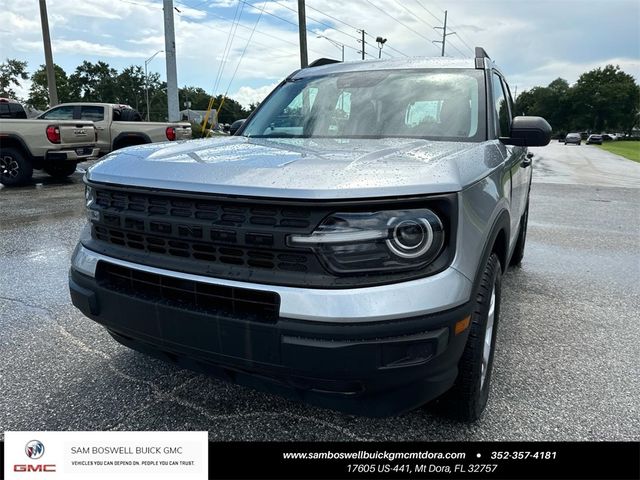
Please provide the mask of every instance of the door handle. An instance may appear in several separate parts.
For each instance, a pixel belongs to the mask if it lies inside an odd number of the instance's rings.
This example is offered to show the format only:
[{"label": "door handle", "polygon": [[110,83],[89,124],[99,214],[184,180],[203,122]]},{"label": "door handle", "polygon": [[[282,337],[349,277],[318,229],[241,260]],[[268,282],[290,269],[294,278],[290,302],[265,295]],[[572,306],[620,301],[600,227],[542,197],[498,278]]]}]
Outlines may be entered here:
[{"label": "door handle", "polygon": [[96,126],[96,128],[95,126],[96,130],[100,130],[100,131],[104,130],[104,127],[100,127]]}]

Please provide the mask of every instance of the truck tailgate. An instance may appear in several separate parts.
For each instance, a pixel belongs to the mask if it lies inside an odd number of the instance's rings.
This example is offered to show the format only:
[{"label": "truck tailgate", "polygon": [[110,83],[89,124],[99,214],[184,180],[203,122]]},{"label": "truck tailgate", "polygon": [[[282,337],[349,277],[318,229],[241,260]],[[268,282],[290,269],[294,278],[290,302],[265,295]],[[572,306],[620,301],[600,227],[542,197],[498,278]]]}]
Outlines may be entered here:
[{"label": "truck tailgate", "polygon": [[192,137],[192,130],[190,125],[179,124],[175,126],[176,136],[176,140],[182,140],[191,139]]},{"label": "truck tailgate", "polygon": [[60,131],[61,144],[70,145],[85,145],[94,144],[96,140],[95,135],[95,128],[92,122],[80,121],[66,121],[60,122],[59,120],[58,124]]}]

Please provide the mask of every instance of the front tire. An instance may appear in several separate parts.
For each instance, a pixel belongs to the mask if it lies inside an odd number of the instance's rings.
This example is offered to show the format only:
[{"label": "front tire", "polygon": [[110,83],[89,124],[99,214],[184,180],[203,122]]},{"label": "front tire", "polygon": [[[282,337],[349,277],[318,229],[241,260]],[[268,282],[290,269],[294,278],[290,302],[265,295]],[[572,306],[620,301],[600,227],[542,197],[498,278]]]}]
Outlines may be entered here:
[{"label": "front tire", "polygon": [[27,182],[32,178],[33,172],[33,167],[30,161],[18,150],[14,148],[2,148],[0,151],[0,183],[6,186],[15,186],[23,184]]},{"label": "front tire", "polygon": [[500,310],[501,280],[501,265],[497,254],[492,253],[485,266],[476,299],[466,346],[458,365],[458,376],[451,390],[444,395],[442,403],[450,416],[463,421],[475,421],[480,417],[488,402],[491,374],[493,362],[495,342]]},{"label": "front tire", "polygon": [[76,163],[73,162],[69,163],[65,162],[65,163],[54,164],[48,165],[43,168],[46,173],[55,178],[65,178],[73,174],[76,170]]}]

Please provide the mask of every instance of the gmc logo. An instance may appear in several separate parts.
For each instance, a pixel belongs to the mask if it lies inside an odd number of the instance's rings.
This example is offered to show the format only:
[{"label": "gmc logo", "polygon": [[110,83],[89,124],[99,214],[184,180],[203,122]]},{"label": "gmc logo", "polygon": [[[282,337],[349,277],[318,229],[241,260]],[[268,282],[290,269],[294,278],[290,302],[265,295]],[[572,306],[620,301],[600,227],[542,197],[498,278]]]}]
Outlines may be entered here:
[{"label": "gmc logo", "polygon": [[56,472],[56,464],[49,465],[43,464],[36,465],[26,464],[15,464],[13,471],[16,472]]}]

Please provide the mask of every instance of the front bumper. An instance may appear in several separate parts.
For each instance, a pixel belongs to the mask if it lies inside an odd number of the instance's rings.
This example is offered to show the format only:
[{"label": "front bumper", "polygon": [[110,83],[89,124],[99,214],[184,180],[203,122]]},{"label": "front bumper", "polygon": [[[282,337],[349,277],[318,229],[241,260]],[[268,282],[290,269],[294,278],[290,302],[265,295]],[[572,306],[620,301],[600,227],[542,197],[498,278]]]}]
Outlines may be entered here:
[{"label": "front bumper", "polygon": [[[222,378],[323,406],[360,414],[375,416],[395,414],[414,408],[438,396],[451,387],[457,375],[457,365],[464,348],[468,331],[455,335],[453,326],[471,313],[471,303],[466,301],[452,308],[442,307],[438,313],[418,314],[394,312],[394,319],[381,320],[378,315],[368,319],[362,315],[333,317],[330,321],[319,321],[314,310],[305,310],[307,319],[286,316],[286,292],[280,293],[282,302],[277,320],[270,323],[212,312],[204,312],[169,302],[162,302],[107,288],[95,275],[97,262],[128,263],[104,257],[79,246],[74,255],[69,281],[72,301],[85,315],[106,327],[117,340],[128,346],[189,368],[206,372]],[[311,297],[298,308],[313,306],[314,295],[326,295],[321,315],[344,312],[353,314],[358,304],[340,290],[288,289],[303,290]],[[364,312],[392,300],[401,285],[411,289],[411,281],[403,284],[359,289],[364,296],[367,290],[376,290],[377,298],[374,306],[361,303]],[[221,282],[215,279],[164,271],[164,275],[178,275],[182,278],[197,277],[197,281]],[[242,284],[254,291],[258,285]],[[391,287],[390,294],[383,295],[384,290]],[[406,311],[411,313],[411,305],[405,305]],[[358,297],[357,288],[350,297]],[[143,265],[133,266],[146,271]],[[280,287],[265,286],[272,290]]]}]

